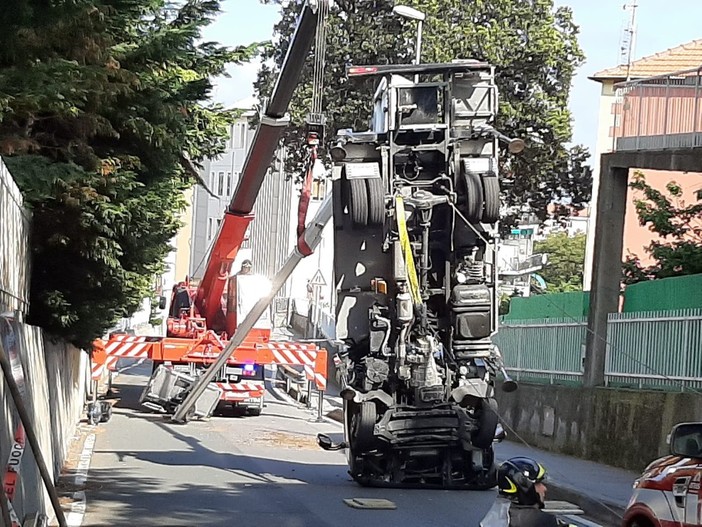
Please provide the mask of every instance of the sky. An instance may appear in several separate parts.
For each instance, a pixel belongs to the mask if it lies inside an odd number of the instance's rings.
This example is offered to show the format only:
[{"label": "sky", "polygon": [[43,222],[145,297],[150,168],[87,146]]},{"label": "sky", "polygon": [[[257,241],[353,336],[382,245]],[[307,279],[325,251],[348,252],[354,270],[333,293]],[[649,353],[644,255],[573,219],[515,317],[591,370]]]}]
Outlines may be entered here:
[{"label": "sky", "polygon": [[[571,6],[575,21],[580,27],[579,42],[586,56],[586,63],[578,70],[570,95],[570,107],[574,121],[574,144],[585,144],[593,154],[596,140],[600,84],[586,78],[601,70],[616,66],[619,62],[619,49],[622,32],[628,15],[622,7],[633,0],[554,0],[557,6]],[[637,32],[634,59],[641,58],[702,37],[702,0],[637,0],[636,21]],[[232,46],[270,39],[278,16],[278,6],[262,5],[259,0],[222,0],[222,13],[204,33],[205,39]],[[250,64],[229,67],[230,78],[218,79],[213,95],[215,100],[228,106],[253,94],[252,84],[260,63],[255,62]]]}]

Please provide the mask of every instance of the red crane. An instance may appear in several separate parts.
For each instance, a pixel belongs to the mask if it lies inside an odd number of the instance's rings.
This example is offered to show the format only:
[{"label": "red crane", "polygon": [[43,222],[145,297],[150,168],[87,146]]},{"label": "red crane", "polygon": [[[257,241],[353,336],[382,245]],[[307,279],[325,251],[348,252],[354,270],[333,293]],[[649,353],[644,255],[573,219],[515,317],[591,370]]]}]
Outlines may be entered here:
[{"label": "red crane", "polygon": [[[93,379],[99,378],[106,370],[112,369],[120,357],[149,358],[154,362],[154,373],[150,382],[154,382],[159,365],[165,364],[197,378],[223,351],[240,323],[237,316],[237,279],[230,279],[232,265],[244,240],[247,229],[254,216],[252,211],[284,130],[290,121],[287,110],[315,36],[323,29],[324,19],[328,9],[327,0],[309,0],[303,5],[297,24],[271,96],[261,113],[258,126],[243,167],[241,175],[212,247],[203,277],[196,289],[188,282],[177,284],[172,293],[166,337],[151,337],[114,334],[106,341],[95,341],[93,356]],[[326,384],[326,351],[312,344],[289,342],[270,342],[270,328],[253,328],[243,339],[214,380],[223,400],[234,402],[243,401],[258,404],[258,414],[262,405],[263,389],[263,365],[272,363],[302,365],[308,376],[322,391]],[[174,409],[160,399],[157,404],[168,411]],[[228,287],[227,305],[222,302],[224,288]],[[312,146],[312,160],[317,155]]]}]

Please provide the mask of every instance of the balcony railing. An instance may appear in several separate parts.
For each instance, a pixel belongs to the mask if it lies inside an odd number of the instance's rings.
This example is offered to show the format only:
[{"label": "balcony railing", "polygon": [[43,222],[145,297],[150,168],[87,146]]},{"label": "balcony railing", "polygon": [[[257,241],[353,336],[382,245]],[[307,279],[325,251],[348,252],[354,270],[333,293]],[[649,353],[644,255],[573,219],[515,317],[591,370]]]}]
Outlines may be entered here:
[{"label": "balcony railing", "polygon": [[613,151],[659,150],[702,147],[702,105],[700,99],[702,95],[702,66],[696,69],[681,71],[667,75],[626,82],[615,85],[616,94]]}]

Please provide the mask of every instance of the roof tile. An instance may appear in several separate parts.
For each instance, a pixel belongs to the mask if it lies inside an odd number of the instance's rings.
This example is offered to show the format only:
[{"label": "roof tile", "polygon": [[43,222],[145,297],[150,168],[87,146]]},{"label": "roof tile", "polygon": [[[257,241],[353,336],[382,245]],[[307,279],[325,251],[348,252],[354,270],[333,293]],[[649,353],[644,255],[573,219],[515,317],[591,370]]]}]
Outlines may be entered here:
[{"label": "roof tile", "polygon": [[[632,62],[630,72],[631,78],[642,78],[668,74],[692,68],[702,67],[702,38]],[[613,79],[625,79],[627,75],[627,68],[625,64],[616,67],[603,70],[589,77],[594,80]]]}]

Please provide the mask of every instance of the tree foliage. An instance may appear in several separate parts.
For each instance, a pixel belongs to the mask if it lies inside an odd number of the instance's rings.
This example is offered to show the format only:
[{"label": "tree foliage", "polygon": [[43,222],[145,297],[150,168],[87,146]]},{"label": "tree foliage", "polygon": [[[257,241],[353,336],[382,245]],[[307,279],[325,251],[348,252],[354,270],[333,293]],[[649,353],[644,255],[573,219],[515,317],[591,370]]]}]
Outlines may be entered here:
[{"label": "tree foliage", "polygon": [[647,280],[702,273],[702,202],[687,204],[683,199],[683,188],[673,180],[666,185],[666,193],[656,189],[647,184],[643,173],[637,171],[629,187],[640,192],[634,202],[640,225],[647,226],[649,231],[658,235],[659,239],[654,239],[645,249],[655,262],[645,267],[636,253],[627,257],[624,264],[625,283],[630,284]]},{"label": "tree foliage", "polygon": [[[567,107],[574,71],[585,60],[577,41],[578,30],[569,7],[554,8],[553,0],[531,0],[518,2],[511,0],[407,0],[406,4],[425,12],[422,53],[422,62],[442,62],[460,58],[483,59],[495,65],[500,98],[498,128],[509,135],[525,138],[529,147],[504,167],[512,186],[503,188],[504,199],[510,213],[505,223],[511,223],[524,208],[546,219],[549,202],[564,200],[579,209],[590,197],[592,170],[585,164],[590,154],[581,146],[567,147],[572,135],[571,115]],[[336,0],[331,7],[328,21],[324,100],[324,109],[328,122],[328,137],[343,128],[367,129],[375,80],[371,79],[349,81],[344,74],[346,65],[410,63],[415,55],[415,22],[399,18],[392,13],[393,0]],[[281,19],[275,27],[276,45],[269,48],[255,86],[260,97],[269,95],[275,79],[275,70],[282,63],[302,1],[260,0],[265,4],[281,4]],[[291,151],[290,168],[299,171],[304,119],[310,110],[312,90],[312,59],[301,74],[303,79],[291,107],[293,126],[288,129],[285,140]]]},{"label": "tree foliage", "polygon": [[193,183],[199,161],[222,153],[231,113],[208,102],[212,76],[223,74],[226,63],[247,61],[257,52],[257,45],[229,49],[212,42],[200,42],[201,31],[219,11],[219,0],[184,0],[176,5],[166,0],[6,0],[0,13],[0,151],[33,212],[32,233],[33,263],[29,321],[84,348],[122,317],[130,316],[150,293],[153,277],[159,270],[179,225],[178,217],[185,204],[181,192]]},{"label": "tree foliage", "polygon": [[548,235],[545,239],[534,244],[534,253],[548,254],[548,261],[543,270],[539,273],[547,284],[546,292],[551,293],[582,291],[586,241],[586,233],[577,233],[573,237],[562,231]]}]

